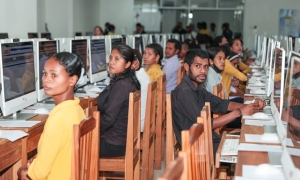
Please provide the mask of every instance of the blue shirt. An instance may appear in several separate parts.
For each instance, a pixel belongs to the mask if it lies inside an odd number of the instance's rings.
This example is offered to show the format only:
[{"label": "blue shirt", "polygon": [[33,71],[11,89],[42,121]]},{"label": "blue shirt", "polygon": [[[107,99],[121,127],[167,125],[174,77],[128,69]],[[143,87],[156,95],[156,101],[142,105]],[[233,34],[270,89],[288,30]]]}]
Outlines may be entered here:
[{"label": "blue shirt", "polygon": [[163,68],[163,71],[166,75],[166,93],[169,94],[170,94],[172,90],[174,90],[177,84],[178,70],[178,69],[181,65],[181,63],[180,63],[177,55],[175,55],[166,60],[166,62]]}]

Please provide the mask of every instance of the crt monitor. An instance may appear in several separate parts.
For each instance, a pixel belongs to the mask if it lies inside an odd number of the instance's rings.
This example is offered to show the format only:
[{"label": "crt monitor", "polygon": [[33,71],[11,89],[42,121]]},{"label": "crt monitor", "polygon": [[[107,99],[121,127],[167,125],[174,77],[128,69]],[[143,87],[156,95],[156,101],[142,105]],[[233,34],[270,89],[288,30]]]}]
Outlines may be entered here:
[{"label": "crt monitor", "polygon": [[48,41],[42,40],[44,41],[37,41],[36,44],[35,54],[36,64],[35,62],[36,68],[37,79],[36,83],[37,95],[37,99],[38,101],[42,101],[49,97],[44,93],[43,83],[42,85],[42,83],[43,71],[46,60],[48,59],[55,54],[58,53],[58,44],[57,40],[52,40]]},{"label": "crt monitor", "polygon": [[142,37],[140,36],[135,36],[134,39],[134,47],[132,48],[139,50],[140,53],[142,53],[143,49],[142,44],[143,46],[142,41]]},{"label": "crt monitor", "polygon": [[35,38],[39,38],[38,35],[38,33],[34,32],[28,32],[28,38],[31,39]]},{"label": "crt monitor", "polygon": [[91,67],[88,74],[89,76],[90,83],[94,83],[101,80],[105,79],[107,77],[107,73],[106,71],[107,67],[106,60],[106,54],[105,39],[103,38],[101,39],[91,39],[89,45],[89,51],[90,67]]},{"label": "crt monitor", "polygon": [[51,40],[52,39],[51,34],[50,32],[45,32],[41,33],[41,38],[45,38]]},{"label": "crt monitor", "polygon": [[88,52],[88,44],[87,39],[75,39],[77,40],[72,39],[71,42],[71,52],[75,54],[81,59],[84,70],[85,70],[83,78],[85,78],[84,79],[83,83],[78,86],[83,86],[87,84],[87,72],[89,71]]},{"label": "crt monitor", "polygon": [[[37,100],[36,95],[35,76],[36,78],[35,72],[34,59],[33,42],[18,42],[14,43],[2,43],[0,52],[1,56],[0,61],[0,76],[2,88],[0,98],[0,104],[3,116],[7,116],[8,119],[27,119],[35,115],[30,114],[17,114],[16,112],[35,103]],[[9,116],[8,115],[14,114],[13,116]]]},{"label": "crt monitor", "polygon": [[0,33],[0,39],[7,39],[8,37],[8,33]]}]

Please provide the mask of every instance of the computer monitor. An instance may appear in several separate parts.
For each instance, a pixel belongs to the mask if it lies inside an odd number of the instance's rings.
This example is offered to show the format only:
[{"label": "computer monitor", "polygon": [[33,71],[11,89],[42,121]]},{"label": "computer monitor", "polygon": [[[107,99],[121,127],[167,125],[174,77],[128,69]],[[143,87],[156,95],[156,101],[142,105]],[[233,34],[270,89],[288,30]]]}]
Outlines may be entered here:
[{"label": "computer monitor", "polygon": [[38,33],[36,32],[28,32],[28,38],[30,39],[35,38],[39,38],[38,35]]},{"label": "computer monitor", "polygon": [[0,39],[7,39],[8,37],[8,33],[0,33]]},{"label": "computer monitor", "polygon": [[[7,116],[1,119],[27,119],[37,114],[27,114],[15,113],[18,111],[33,104],[37,101],[36,95],[35,76],[34,54],[33,47],[33,42],[17,42],[15,43],[2,43],[0,47],[1,48],[0,53],[0,76],[1,86],[0,105],[2,112],[3,116]],[[14,114],[11,116],[8,115]]]},{"label": "computer monitor", "polygon": [[52,39],[51,34],[50,32],[42,32],[40,37],[43,38],[47,38],[45,39],[51,40]]},{"label": "computer monitor", "polygon": [[84,77],[83,75],[84,80],[82,84],[78,85],[80,86],[83,86],[87,84],[87,72],[89,71],[90,65],[89,67],[88,54],[88,44],[87,39],[76,39],[78,40],[72,39],[71,42],[71,51],[69,51],[76,55],[81,59],[83,66],[84,70],[85,68]]},{"label": "computer monitor", "polygon": [[265,64],[266,60],[267,44],[267,38],[265,37],[263,37],[262,45],[262,49],[261,54],[262,54],[261,58],[262,56],[261,61],[261,67],[262,67],[265,68],[263,67],[267,64]]},{"label": "computer monitor", "polygon": [[38,41],[36,42],[36,46],[34,47],[35,57],[36,62],[35,65],[37,78],[36,85],[37,95],[37,99],[38,101],[42,101],[50,97],[45,94],[42,82],[43,72],[44,67],[46,60],[47,60],[56,53],[58,53],[59,45],[57,44],[59,44],[57,40],[51,40],[47,41],[43,40],[42,41]]},{"label": "computer monitor", "polygon": [[105,38],[103,37],[100,39],[93,39],[89,40],[89,57],[90,61],[89,63],[91,68],[90,69],[88,74],[90,82],[90,83],[94,83],[101,80],[105,79],[107,76],[107,74],[106,69],[107,71],[106,55]]},{"label": "computer monitor", "polygon": [[122,43],[128,45],[128,39],[126,35],[122,35]]},{"label": "computer monitor", "polygon": [[151,34],[149,35],[148,44],[157,43],[158,43],[156,40],[155,34]]},{"label": "computer monitor", "polygon": [[78,36],[82,36],[82,32],[75,32],[75,37]]},{"label": "computer monitor", "polygon": [[134,43],[133,42],[133,47],[131,48],[139,50],[139,51],[141,54],[143,50],[142,45],[142,37],[139,35],[135,35],[133,39]]}]

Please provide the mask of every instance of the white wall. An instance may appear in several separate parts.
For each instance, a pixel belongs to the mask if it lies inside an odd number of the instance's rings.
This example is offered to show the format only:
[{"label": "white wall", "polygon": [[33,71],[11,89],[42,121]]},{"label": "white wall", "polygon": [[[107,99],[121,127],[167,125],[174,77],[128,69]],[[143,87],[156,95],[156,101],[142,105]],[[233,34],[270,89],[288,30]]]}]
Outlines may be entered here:
[{"label": "white wall", "polygon": [[103,29],[105,23],[108,22],[115,25],[116,28],[115,31],[116,34],[132,34],[135,29],[133,29],[134,25],[133,24],[134,13],[133,5],[134,1],[132,0],[100,0],[100,10],[99,8],[100,14],[100,24],[99,24]]},{"label": "white wall", "polygon": [[[172,29],[173,29],[177,22],[176,14],[177,16],[176,10],[163,10],[162,13],[162,33],[172,33]],[[159,20],[157,23],[161,23]]]},{"label": "white wall", "polygon": [[87,32],[93,32],[93,28],[97,25],[98,25],[100,18],[99,5],[100,7],[100,0],[74,0],[73,3],[73,31],[76,32],[83,32],[84,35],[86,31]]},{"label": "white wall", "polygon": [[45,26],[46,20],[46,0],[37,0],[37,31],[40,32],[46,32]]},{"label": "white wall", "polygon": [[16,0],[0,0],[0,32],[7,32],[9,33],[9,37],[27,38],[27,33],[30,32],[37,32],[37,0],[28,0],[24,1]]},{"label": "white wall", "polygon": [[279,29],[279,10],[287,8],[296,9],[300,9],[300,0],[245,0],[244,11],[244,33],[243,31],[244,37],[244,47],[251,49],[253,49],[254,43],[254,36],[255,32],[253,27],[257,25],[257,29],[256,33],[260,35],[278,35]]}]

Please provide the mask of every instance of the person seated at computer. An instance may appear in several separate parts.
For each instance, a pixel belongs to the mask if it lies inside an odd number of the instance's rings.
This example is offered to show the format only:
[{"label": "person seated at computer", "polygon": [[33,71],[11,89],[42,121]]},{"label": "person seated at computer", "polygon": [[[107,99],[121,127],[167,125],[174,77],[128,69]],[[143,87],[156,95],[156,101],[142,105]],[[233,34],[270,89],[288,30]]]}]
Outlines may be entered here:
[{"label": "person seated at computer", "polygon": [[109,25],[109,30],[108,35],[115,35],[115,26],[112,24]]},{"label": "person seated at computer", "polygon": [[95,25],[94,30],[93,32],[94,36],[99,36],[103,35],[103,31],[101,27],[100,26],[96,26]]},{"label": "person seated at computer", "polygon": [[[233,39],[229,42],[229,43],[231,50],[231,51],[235,52],[235,53],[240,55],[242,58],[243,53],[242,55],[243,49],[242,44],[240,39],[236,38],[235,38]],[[246,74],[252,71],[253,70],[241,61],[240,62],[238,68],[239,70],[245,74]]]},{"label": "person seated at computer", "polygon": [[142,63],[142,56],[139,51],[140,50],[134,49],[133,50],[135,57],[133,58],[135,58],[130,68],[136,72],[136,76],[139,82],[140,82],[141,100],[141,124],[140,122],[141,127],[140,129],[142,133],[144,129],[145,116],[146,108],[147,95],[148,89],[148,85],[151,81],[150,78],[143,67],[141,67]]},{"label": "person seated at computer", "polygon": [[100,157],[110,157],[121,156],[125,154],[126,144],[127,129],[128,117],[128,113],[129,93],[140,89],[140,84],[134,72],[131,68],[131,63],[135,60],[134,53],[131,47],[127,45],[116,45],[112,50],[109,59],[109,73],[115,75],[110,82],[110,83],[101,93],[98,98],[98,109],[101,115],[100,134]]},{"label": "person seated at computer", "polygon": [[146,47],[143,55],[144,63],[148,68],[146,71],[146,72],[150,78],[151,81],[157,81],[159,77],[163,75],[163,72],[161,68],[161,61],[163,57],[163,49],[161,45],[154,43],[152,44],[148,44]]},{"label": "person seated at computer", "polygon": [[74,96],[74,88],[81,74],[81,69],[82,67],[80,59],[75,55],[68,52],[62,52],[54,55],[45,63],[43,74],[43,83],[45,94],[52,96],[56,105],[49,115],[45,125],[38,144],[37,155],[31,164],[25,165],[18,170],[18,175],[19,179],[71,179],[71,160],[72,150],[73,128],[73,124],[78,124],[86,117],[83,110],[79,104],[79,99]]},{"label": "person seated at computer", "polygon": [[[232,84],[232,77],[234,77],[239,80],[242,81],[247,81],[247,76],[241,72],[236,68],[239,62],[240,62],[238,54],[234,53],[235,52],[230,52],[230,54],[226,54],[225,52],[225,56],[229,58],[225,60],[225,67],[223,71],[221,72],[223,85],[226,92],[225,99],[227,99],[229,98],[230,88]],[[223,45],[225,46],[220,46],[220,48],[225,49],[226,49],[227,46]]]},{"label": "person seated at computer", "polygon": [[[219,112],[224,114],[217,118],[213,119],[212,130],[223,126],[235,119],[235,118],[240,117],[243,115],[251,115],[255,113],[264,108],[265,104],[264,100],[256,99],[255,102],[247,105],[242,104],[228,101],[229,100],[224,100],[210,93],[203,88],[203,84],[206,80],[207,75],[209,66],[209,61],[207,53],[205,51],[198,49],[192,49],[187,52],[186,56],[186,60],[183,65],[187,73],[183,78],[181,82],[171,93],[172,103],[173,127],[177,140],[181,145],[181,131],[189,129],[196,121],[199,116],[199,112],[201,111],[204,106],[205,102],[210,102],[212,112]],[[215,153],[218,147],[220,140],[220,136],[213,131],[213,148]],[[225,114],[227,111],[231,111],[229,114]]]},{"label": "person seated at computer", "polygon": [[189,44],[186,42],[182,42],[181,45],[181,50],[179,54],[181,64],[182,63],[184,62],[184,58],[186,53],[189,49]]},{"label": "person seated at computer", "polygon": [[174,39],[169,39],[166,44],[165,53],[166,62],[163,68],[163,71],[166,75],[166,93],[169,94],[170,94],[172,90],[176,87],[178,74],[178,69],[181,65],[181,64],[178,58],[178,54],[181,50],[181,44],[178,40]]},{"label": "person seated at computer", "polygon": [[248,66],[253,64],[255,61],[257,57],[255,51],[251,50],[247,52],[246,55],[246,63],[245,61],[246,65],[248,65]]},{"label": "person seated at computer", "polygon": [[210,47],[207,51],[209,59],[210,64],[207,75],[207,79],[204,83],[203,86],[208,92],[213,93],[213,87],[218,84],[222,81],[222,77],[220,73],[224,70],[225,64],[225,54],[222,49],[215,47],[211,48]]},{"label": "person seated at computer", "polygon": [[227,39],[225,37],[221,35],[222,36],[219,36],[215,37],[214,41],[213,42],[213,47],[218,47],[223,45],[228,44]]},{"label": "person seated at computer", "polygon": [[34,62],[33,53],[26,53],[24,57],[26,63],[25,70],[25,71],[22,77],[18,78],[21,83],[22,87],[25,92],[29,92],[34,90],[35,88],[35,81],[34,66]]}]

